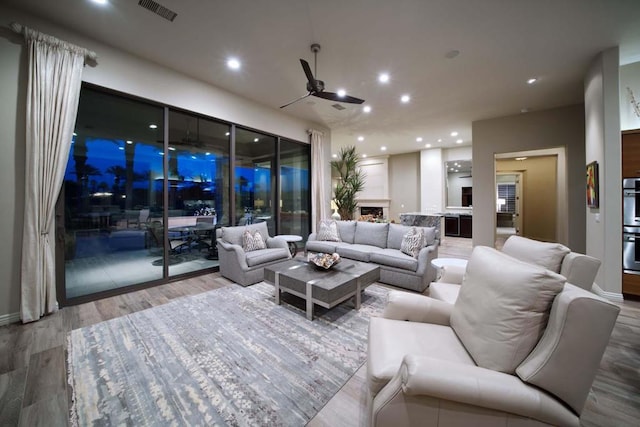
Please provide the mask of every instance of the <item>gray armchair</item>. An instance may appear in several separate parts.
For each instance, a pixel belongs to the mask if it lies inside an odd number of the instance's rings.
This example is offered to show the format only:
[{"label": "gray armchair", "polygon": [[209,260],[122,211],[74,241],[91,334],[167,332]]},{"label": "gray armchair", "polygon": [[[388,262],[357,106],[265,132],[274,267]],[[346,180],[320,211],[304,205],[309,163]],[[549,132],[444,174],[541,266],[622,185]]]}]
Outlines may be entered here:
[{"label": "gray armchair", "polygon": [[[220,271],[221,275],[243,286],[247,286],[262,281],[264,277],[264,267],[289,259],[291,255],[286,240],[278,239],[269,236],[266,222],[259,223],[244,226],[224,227],[216,230],[217,245]],[[247,252],[243,251],[242,236],[246,229],[254,233],[258,231],[266,242],[266,248]]]}]

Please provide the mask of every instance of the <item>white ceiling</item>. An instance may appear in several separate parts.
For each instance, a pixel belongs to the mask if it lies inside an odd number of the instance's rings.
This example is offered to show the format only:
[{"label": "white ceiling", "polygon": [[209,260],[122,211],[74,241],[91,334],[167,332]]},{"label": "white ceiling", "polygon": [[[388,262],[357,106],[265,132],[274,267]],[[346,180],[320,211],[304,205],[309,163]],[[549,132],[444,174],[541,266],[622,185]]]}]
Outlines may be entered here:
[{"label": "white ceiling", "polygon": [[[298,58],[308,59],[313,69],[312,41],[322,44],[316,77],[325,81],[328,91],[345,88],[350,95],[365,99],[374,111],[366,115],[358,105],[343,104],[347,109],[338,112],[331,101],[310,97],[284,109],[289,114],[321,123],[331,128],[334,152],[344,145],[357,145],[360,153],[380,156],[382,144],[388,148],[386,154],[416,151],[431,143],[433,147],[455,147],[455,139],[462,138],[465,145],[471,144],[471,121],[517,114],[523,109],[534,111],[578,103],[583,101],[583,77],[590,62],[603,50],[620,45],[621,64],[640,61],[640,0],[321,0],[157,0],[178,15],[172,23],[139,6],[136,0],[112,0],[104,7],[87,0],[1,0],[5,4],[38,15],[67,28],[273,108],[305,94],[306,79]],[[226,57],[233,55],[243,62],[240,72],[232,72],[226,66]],[[378,72],[389,71],[392,81],[384,86],[377,82]],[[405,92],[412,96],[410,104],[401,104],[398,97]],[[444,55],[455,49],[461,53],[451,60]],[[532,86],[525,83],[530,76],[540,80]],[[460,132],[457,138],[449,136],[453,130]],[[356,141],[359,135],[366,137],[363,142]]]}]

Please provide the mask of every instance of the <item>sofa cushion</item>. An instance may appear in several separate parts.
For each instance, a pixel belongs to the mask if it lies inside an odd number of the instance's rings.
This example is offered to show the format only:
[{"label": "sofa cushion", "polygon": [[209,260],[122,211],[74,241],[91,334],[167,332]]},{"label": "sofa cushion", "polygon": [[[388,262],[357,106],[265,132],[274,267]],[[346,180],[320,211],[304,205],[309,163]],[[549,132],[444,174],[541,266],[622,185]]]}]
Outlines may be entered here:
[{"label": "sofa cushion", "polygon": [[354,260],[366,262],[370,262],[370,256],[373,252],[382,250],[380,248],[373,246],[369,245],[353,244],[352,245],[346,244],[347,245],[337,246],[335,251],[342,257]]},{"label": "sofa cushion", "polygon": [[285,260],[289,258],[289,253],[288,249],[284,248],[270,248],[266,249],[262,249],[249,252],[245,254],[247,265],[251,267],[279,260]]},{"label": "sofa cushion", "polygon": [[559,274],[564,257],[571,251],[568,247],[558,243],[543,242],[526,238],[519,236],[510,236],[505,242],[501,252],[523,261],[541,266]]},{"label": "sofa cushion", "polygon": [[355,232],[356,228],[356,221],[351,221],[345,220],[347,221],[336,221],[337,226],[339,234],[341,241],[348,243],[354,243]]},{"label": "sofa cushion", "polygon": [[354,243],[359,244],[376,246],[380,248],[386,248],[388,235],[389,223],[373,223],[358,221],[355,232]]},{"label": "sofa cushion", "polygon": [[400,250],[402,242],[404,236],[411,227],[399,224],[391,223],[389,225],[387,244],[386,247],[391,249],[395,249]]},{"label": "sofa cushion", "polygon": [[367,374],[369,390],[375,395],[385,386],[398,371],[404,357],[409,354],[433,357],[469,365],[473,365],[473,361],[450,327],[428,323],[402,321],[371,317],[369,325],[369,343],[367,363]]},{"label": "sofa cushion", "polygon": [[248,230],[252,232],[258,231],[262,237],[265,242],[269,236],[266,222],[259,223],[243,226],[221,227],[221,237],[225,242],[236,245],[242,246],[243,242],[242,237],[245,230]]},{"label": "sofa cushion", "polygon": [[565,281],[564,277],[539,266],[518,260],[492,248],[477,246],[472,252],[458,297],[455,303],[451,317],[451,325],[467,350],[479,366],[498,371],[513,374],[520,363],[528,356],[539,340],[546,326],[551,306],[555,297],[563,288]]},{"label": "sofa cushion", "polygon": [[370,261],[381,265],[393,267],[416,272],[418,267],[418,260],[410,255],[407,255],[396,249],[390,249],[381,249],[370,254]]},{"label": "sofa cushion", "polygon": [[242,246],[244,251],[247,252],[258,250],[266,248],[266,244],[261,235],[258,231],[252,232],[246,229],[243,233],[243,242]]},{"label": "sofa cushion", "polygon": [[330,220],[324,220],[320,222],[318,232],[316,238],[321,241],[330,241],[337,242],[341,241],[336,221]]},{"label": "sofa cushion", "polygon": [[424,245],[424,234],[422,230],[415,227],[411,227],[407,233],[403,236],[400,251],[417,259],[418,254],[420,250]]},{"label": "sofa cushion", "polygon": [[305,250],[308,252],[327,253],[332,253],[336,252],[337,242],[324,241],[316,240],[308,240],[305,246]]}]

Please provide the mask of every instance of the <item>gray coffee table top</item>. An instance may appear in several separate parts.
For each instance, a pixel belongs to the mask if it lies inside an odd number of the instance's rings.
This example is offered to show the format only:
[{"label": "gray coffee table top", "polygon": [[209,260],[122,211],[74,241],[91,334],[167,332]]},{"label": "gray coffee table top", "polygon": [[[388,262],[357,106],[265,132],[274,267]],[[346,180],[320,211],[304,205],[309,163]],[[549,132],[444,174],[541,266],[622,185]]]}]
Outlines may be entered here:
[{"label": "gray coffee table top", "polygon": [[264,279],[271,283],[275,283],[275,272],[280,273],[279,281],[282,288],[290,289],[301,294],[305,293],[307,282],[313,282],[313,299],[318,300],[330,305],[335,301],[341,300],[344,296],[354,293],[359,284],[361,289],[378,280],[380,276],[379,265],[344,259],[329,270],[325,270],[317,267],[313,264],[302,260],[290,260],[269,266],[264,268]]}]

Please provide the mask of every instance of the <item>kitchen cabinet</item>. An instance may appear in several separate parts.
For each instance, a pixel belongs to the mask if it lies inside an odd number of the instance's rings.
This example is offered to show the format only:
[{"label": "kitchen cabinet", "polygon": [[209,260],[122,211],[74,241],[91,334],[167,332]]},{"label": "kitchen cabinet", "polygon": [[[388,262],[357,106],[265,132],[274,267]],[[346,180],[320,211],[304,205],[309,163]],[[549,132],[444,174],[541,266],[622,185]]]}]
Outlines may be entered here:
[{"label": "kitchen cabinet", "polygon": [[472,215],[464,214],[454,215],[445,215],[445,236],[472,238]]}]

